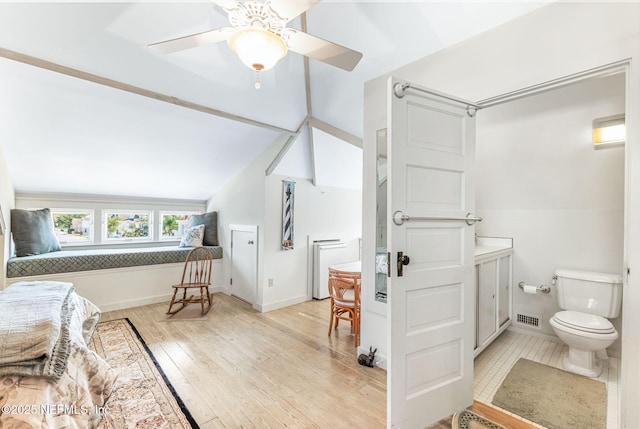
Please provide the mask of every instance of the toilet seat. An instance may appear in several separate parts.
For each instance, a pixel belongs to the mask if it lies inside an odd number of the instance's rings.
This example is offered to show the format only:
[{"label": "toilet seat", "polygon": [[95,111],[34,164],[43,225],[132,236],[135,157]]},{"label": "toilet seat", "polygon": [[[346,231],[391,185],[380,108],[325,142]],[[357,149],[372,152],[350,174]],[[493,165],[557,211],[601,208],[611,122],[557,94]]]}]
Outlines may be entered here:
[{"label": "toilet seat", "polygon": [[610,334],[616,332],[614,327],[609,320],[600,316],[568,310],[557,312],[553,317],[554,321],[558,324],[565,327],[585,332],[596,334]]}]

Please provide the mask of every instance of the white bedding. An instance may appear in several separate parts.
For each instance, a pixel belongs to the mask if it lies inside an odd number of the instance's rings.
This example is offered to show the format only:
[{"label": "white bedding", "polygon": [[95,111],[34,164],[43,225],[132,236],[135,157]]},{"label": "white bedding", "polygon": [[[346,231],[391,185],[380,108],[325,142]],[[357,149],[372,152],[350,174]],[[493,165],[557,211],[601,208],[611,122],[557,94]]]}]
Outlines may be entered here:
[{"label": "white bedding", "polygon": [[116,374],[102,358],[86,347],[99,318],[99,309],[89,301],[72,292],[70,298],[74,307],[69,326],[70,348],[66,368],[58,382],[43,377],[7,375],[0,378],[0,428],[6,429],[39,428],[96,428],[102,415],[109,411],[103,408],[114,386]]},{"label": "white bedding", "polygon": [[64,282],[41,281],[39,282],[20,282],[0,292],[0,376],[9,375],[22,375],[45,376],[56,381],[61,377],[67,361],[70,347],[69,340],[70,321],[75,304],[71,297],[74,285]]}]

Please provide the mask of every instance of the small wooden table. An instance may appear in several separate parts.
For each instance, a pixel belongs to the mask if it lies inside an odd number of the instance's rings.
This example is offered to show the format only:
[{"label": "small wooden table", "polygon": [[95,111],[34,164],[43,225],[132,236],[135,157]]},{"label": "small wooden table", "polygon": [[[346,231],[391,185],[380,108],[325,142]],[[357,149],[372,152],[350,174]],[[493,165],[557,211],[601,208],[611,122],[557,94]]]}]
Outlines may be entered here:
[{"label": "small wooden table", "polygon": [[352,262],[334,265],[329,267],[330,270],[340,271],[345,272],[354,273],[361,273],[361,261],[356,261]]}]

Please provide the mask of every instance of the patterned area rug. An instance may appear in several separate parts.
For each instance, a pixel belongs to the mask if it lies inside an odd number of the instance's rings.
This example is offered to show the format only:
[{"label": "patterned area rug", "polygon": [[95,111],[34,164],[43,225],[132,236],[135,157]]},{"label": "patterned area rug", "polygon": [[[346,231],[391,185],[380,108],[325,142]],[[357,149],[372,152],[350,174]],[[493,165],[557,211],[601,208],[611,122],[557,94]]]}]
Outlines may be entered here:
[{"label": "patterned area rug", "polygon": [[467,410],[463,410],[454,414],[451,425],[452,429],[506,429],[502,426],[488,420],[472,412]]},{"label": "patterned area rug", "polygon": [[177,394],[141,337],[128,319],[119,319],[98,324],[89,347],[103,357],[118,373],[115,390],[107,402],[99,428],[104,429],[146,428],[163,429],[183,428],[188,429],[198,429],[199,427]]},{"label": "patterned area rug", "polygon": [[607,400],[606,385],[602,382],[583,376],[525,359],[521,357],[512,368],[494,396],[492,403],[497,406],[545,427],[549,429],[565,429],[569,428],[592,429],[601,429],[606,427],[606,412]]}]

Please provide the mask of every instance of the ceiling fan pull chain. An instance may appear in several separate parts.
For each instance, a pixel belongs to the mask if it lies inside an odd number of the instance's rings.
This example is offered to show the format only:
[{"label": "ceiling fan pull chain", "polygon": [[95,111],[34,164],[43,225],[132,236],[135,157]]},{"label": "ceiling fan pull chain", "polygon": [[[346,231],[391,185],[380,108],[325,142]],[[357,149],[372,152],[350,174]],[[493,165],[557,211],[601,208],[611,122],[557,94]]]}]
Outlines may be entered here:
[{"label": "ceiling fan pull chain", "polygon": [[255,71],[256,75],[255,88],[258,89],[260,89],[261,86],[259,78],[259,70],[257,70]]}]

